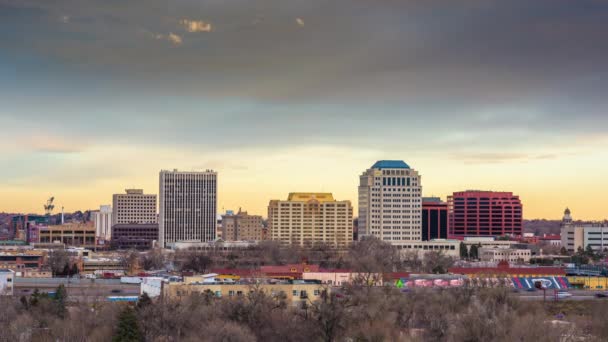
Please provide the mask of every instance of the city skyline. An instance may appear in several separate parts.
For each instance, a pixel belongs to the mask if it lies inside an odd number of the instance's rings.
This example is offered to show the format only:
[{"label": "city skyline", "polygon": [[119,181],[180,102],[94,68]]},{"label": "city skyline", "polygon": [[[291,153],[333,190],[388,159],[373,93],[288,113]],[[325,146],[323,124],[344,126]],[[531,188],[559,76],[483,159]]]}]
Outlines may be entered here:
[{"label": "city skyline", "polygon": [[608,99],[603,95],[608,86],[608,45],[601,32],[608,31],[608,3],[593,0],[485,1],[454,2],[439,0],[423,5],[417,1],[310,0],[305,2],[241,0],[228,4],[211,1],[135,1],[84,3],[70,1],[0,0],[0,211],[42,213],[45,200],[53,195],[65,211],[93,210],[111,202],[111,195],[133,187],[157,194],[159,169],[201,170],[212,169],[218,172],[218,210],[242,208],[250,213],[266,216],[268,202],[290,192],[331,192],[338,198],[351,201],[356,214],[358,175],[378,160],[403,160],[422,174],[422,195],[445,198],[457,191],[472,189],[514,192],[523,200],[525,218],[560,219],[565,207],[570,207],[577,219],[600,220],[608,218],[602,199],[608,188],[603,171],[608,167]]}]

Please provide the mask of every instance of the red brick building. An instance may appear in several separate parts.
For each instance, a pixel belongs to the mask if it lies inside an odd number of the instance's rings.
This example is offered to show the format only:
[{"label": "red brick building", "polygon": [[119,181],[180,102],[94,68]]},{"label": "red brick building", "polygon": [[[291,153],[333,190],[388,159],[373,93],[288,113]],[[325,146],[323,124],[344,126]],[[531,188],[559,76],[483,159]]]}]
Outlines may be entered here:
[{"label": "red brick building", "polygon": [[519,197],[510,192],[476,191],[465,191],[463,192],[455,192],[452,196],[448,196],[448,205],[450,236],[489,236],[522,235],[523,219],[522,213],[523,207]]}]

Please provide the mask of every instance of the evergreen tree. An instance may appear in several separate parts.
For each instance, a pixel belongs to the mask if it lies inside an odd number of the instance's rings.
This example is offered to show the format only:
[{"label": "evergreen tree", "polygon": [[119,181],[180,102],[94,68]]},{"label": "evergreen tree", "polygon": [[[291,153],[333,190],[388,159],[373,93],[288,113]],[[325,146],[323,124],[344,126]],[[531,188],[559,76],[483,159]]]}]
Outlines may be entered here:
[{"label": "evergreen tree", "polygon": [[565,256],[568,255],[568,252],[566,248],[565,247],[561,247],[560,252],[560,254]]},{"label": "evergreen tree", "polygon": [[30,298],[30,306],[37,306],[39,302],[40,298],[40,293],[38,289],[39,288],[36,288],[33,293],[31,297]]},{"label": "evergreen tree", "polygon": [[115,331],[112,341],[115,342],[136,342],[142,340],[142,335],[138,325],[137,319],[134,311],[131,307],[127,306],[121,313],[119,317],[117,329]]},{"label": "evergreen tree", "polygon": [[70,269],[70,274],[71,276],[79,274],[79,270],[77,265],[75,262],[72,266],[71,271]]},{"label": "evergreen tree", "polygon": [[29,309],[29,304],[25,296],[21,296],[20,301],[24,309],[27,310]]},{"label": "evergreen tree", "polygon": [[593,258],[595,255],[595,253],[592,247],[590,246],[592,245],[587,245],[586,250],[585,248],[585,253],[588,257]]},{"label": "evergreen tree", "polygon": [[61,318],[65,318],[67,312],[65,303],[67,298],[67,292],[64,285],[60,284],[57,288],[55,293],[54,302],[56,310],[57,316]]},{"label": "evergreen tree", "polygon": [[144,292],[140,297],[137,303],[137,304],[136,308],[139,310],[144,308],[152,304],[152,301],[147,292]]},{"label": "evergreen tree", "polygon": [[460,258],[463,259],[467,259],[469,256],[468,250],[466,246],[462,241],[460,244]]},{"label": "evergreen tree", "polygon": [[70,274],[70,267],[68,263],[67,262],[64,266],[63,270],[61,274],[63,276],[69,276]]},{"label": "evergreen tree", "polygon": [[469,252],[469,255],[471,259],[478,259],[478,246],[476,245],[472,245]]}]

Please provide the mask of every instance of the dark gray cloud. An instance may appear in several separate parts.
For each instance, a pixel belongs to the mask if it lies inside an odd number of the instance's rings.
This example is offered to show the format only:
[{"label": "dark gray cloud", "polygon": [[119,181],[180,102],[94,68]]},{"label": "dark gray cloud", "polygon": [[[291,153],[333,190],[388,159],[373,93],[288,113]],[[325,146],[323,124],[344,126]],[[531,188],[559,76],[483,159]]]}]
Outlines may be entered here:
[{"label": "dark gray cloud", "polygon": [[[608,123],[605,92],[608,87],[608,41],[603,36],[608,30],[608,2],[596,0],[478,1],[317,0],[297,1],[262,0],[206,1],[147,1],[0,0],[0,45],[7,54],[0,58],[0,87],[7,96],[3,115],[39,122],[63,133],[91,128],[91,139],[146,143],[155,140],[166,143],[237,147],[255,144],[322,143],[391,145],[390,137],[402,140],[403,147],[415,141],[420,148],[439,149],[447,145],[467,153],[487,153],[475,150],[480,141],[508,149],[507,156],[526,146],[551,146],[565,138],[601,132]],[[192,30],[183,20],[209,24],[210,30]]]}]

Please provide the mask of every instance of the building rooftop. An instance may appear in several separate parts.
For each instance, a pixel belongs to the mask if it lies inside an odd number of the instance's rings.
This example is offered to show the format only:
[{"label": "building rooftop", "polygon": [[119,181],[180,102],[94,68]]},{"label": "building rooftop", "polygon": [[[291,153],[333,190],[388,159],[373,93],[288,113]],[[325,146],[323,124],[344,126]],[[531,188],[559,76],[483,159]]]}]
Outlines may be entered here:
[{"label": "building rooftop", "polygon": [[409,165],[404,162],[405,161],[397,160],[380,160],[375,163],[372,167],[372,169],[410,169]]},{"label": "building rooftop", "polygon": [[289,194],[287,201],[292,201],[305,202],[311,200],[316,200],[320,202],[334,202],[335,200],[332,193],[306,193],[294,192]]}]

